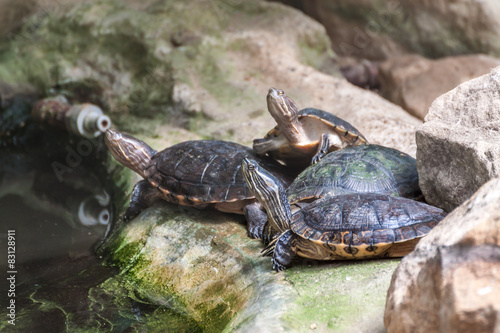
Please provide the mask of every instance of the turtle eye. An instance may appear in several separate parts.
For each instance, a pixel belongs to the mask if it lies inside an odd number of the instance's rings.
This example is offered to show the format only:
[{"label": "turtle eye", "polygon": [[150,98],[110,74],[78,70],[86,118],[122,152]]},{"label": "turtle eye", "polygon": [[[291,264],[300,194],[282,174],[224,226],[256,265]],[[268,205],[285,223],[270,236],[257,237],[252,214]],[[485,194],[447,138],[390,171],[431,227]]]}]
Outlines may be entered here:
[{"label": "turtle eye", "polygon": [[106,132],[106,138],[109,140],[117,142],[118,141],[122,139],[122,134],[119,132],[113,129],[108,129]]},{"label": "turtle eye", "polygon": [[122,134],[118,132],[114,132],[116,133],[113,133],[112,138],[112,140],[117,141],[121,140],[122,138]]},{"label": "turtle eye", "polygon": [[248,170],[252,171],[253,170],[255,169],[255,164],[253,163],[249,163],[248,166]]},{"label": "turtle eye", "polygon": [[282,90],[278,90],[278,94],[279,96],[283,96],[284,95],[284,91]]}]

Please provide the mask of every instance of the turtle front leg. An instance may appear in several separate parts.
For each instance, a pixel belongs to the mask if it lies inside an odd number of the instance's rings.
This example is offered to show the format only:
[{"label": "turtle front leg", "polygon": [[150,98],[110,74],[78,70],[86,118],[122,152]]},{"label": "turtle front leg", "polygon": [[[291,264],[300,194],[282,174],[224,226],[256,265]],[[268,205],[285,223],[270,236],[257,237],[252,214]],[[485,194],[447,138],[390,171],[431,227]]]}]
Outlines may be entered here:
[{"label": "turtle front leg", "polygon": [[260,139],[253,139],[253,148],[254,152],[258,155],[264,155],[270,152],[277,151],[284,145],[289,144],[285,137],[281,135],[276,135],[278,136],[267,137]]},{"label": "turtle front leg", "polygon": [[160,198],[160,192],[150,184],[150,182],[146,180],[142,180],[135,185],[133,190],[128,208],[124,215],[124,221],[128,222],[134,218],[138,215],[145,209],[150,206],[153,201]]},{"label": "turtle front leg", "polygon": [[273,269],[279,272],[285,269],[291,262],[293,258],[296,254],[296,248],[297,240],[295,234],[291,230],[287,230],[281,234],[275,244],[274,251],[272,259],[273,263]]},{"label": "turtle front leg", "polygon": [[315,164],[319,162],[323,157],[331,151],[336,150],[338,150],[342,148],[342,141],[337,135],[331,134],[323,134],[321,137],[316,154],[314,155],[312,159],[311,164]]},{"label": "turtle front leg", "polygon": [[244,207],[245,216],[247,220],[248,226],[248,236],[252,238],[256,238],[261,239],[263,235],[264,226],[267,220],[267,215],[262,206],[258,201],[257,201]]}]

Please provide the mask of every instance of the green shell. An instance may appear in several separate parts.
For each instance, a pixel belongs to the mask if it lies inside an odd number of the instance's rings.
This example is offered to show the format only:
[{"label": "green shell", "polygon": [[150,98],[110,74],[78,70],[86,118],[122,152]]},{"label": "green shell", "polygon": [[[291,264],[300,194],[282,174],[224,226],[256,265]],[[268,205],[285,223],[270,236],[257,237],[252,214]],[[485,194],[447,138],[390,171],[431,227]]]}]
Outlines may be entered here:
[{"label": "green shell", "polygon": [[348,147],[328,154],[318,163],[310,166],[303,171],[288,188],[287,192],[290,203],[319,198],[329,195],[337,195],[353,193],[375,193],[417,199],[421,199],[422,195],[418,182],[418,177],[415,159],[408,155],[397,150],[377,145],[361,145]]}]

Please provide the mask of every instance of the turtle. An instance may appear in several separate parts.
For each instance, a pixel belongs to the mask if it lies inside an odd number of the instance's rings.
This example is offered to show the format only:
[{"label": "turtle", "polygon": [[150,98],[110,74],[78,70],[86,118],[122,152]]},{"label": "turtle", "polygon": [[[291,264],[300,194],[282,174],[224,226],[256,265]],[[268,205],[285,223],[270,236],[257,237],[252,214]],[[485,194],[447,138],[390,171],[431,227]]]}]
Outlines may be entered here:
[{"label": "turtle", "polygon": [[300,173],[287,189],[288,200],[292,203],[303,201],[311,201],[329,195],[335,195],[355,193],[376,193],[409,198],[415,200],[422,200],[423,196],[419,186],[416,160],[407,154],[395,149],[373,144],[350,146],[343,149],[329,154],[316,164],[310,166]]},{"label": "turtle", "polygon": [[271,173],[285,183],[290,183],[295,175],[291,174],[281,165],[270,158],[260,157],[254,154],[251,148],[232,142],[216,140],[196,140],[182,142],[158,152],[142,141],[132,136],[113,129],[108,129],[105,134],[105,142],[112,155],[118,162],[134,171],[144,178],[135,185],[131,197],[129,206],[124,216],[125,221],[129,221],[150,205],[152,201],[159,198],[171,203],[199,208],[212,207],[219,211],[246,215],[249,236],[256,238],[261,238],[263,225],[255,225],[265,220],[257,217],[263,214],[262,208],[248,188],[240,170],[242,158],[250,158],[254,159],[269,169]]},{"label": "turtle", "polygon": [[[301,172],[286,189],[288,201],[292,204],[300,202],[311,202],[328,195],[336,195],[356,193],[375,193],[409,198],[415,200],[422,200],[423,196],[419,186],[416,160],[407,154],[395,149],[373,144],[351,146],[329,154],[316,164],[311,165]],[[263,239],[267,244],[276,231],[268,226],[264,228]],[[263,214],[259,217],[267,220],[267,215]],[[260,224],[266,224],[263,219]]]},{"label": "turtle", "polygon": [[291,167],[302,169],[311,164],[317,163],[324,156],[330,152],[354,145],[362,145],[368,143],[367,139],[352,125],[346,121],[328,112],[313,108],[306,108],[299,111],[296,103],[281,90],[270,88],[267,97],[268,110],[278,125],[263,138],[253,140],[253,149],[259,155],[267,154]]},{"label": "turtle", "polygon": [[439,208],[406,198],[374,193],[358,193],[323,197],[310,203],[302,203],[290,204],[286,194],[286,185],[253,160],[245,158],[242,162],[242,171],[248,186],[267,211],[269,222],[280,234],[264,249],[264,255],[272,255],[273,269],[279,272],[288,266],[295,255],[317,260],[357,259],[383,257],[401,257],[410,252],[419,240],[437,225],[445,216],[445,212]]}]

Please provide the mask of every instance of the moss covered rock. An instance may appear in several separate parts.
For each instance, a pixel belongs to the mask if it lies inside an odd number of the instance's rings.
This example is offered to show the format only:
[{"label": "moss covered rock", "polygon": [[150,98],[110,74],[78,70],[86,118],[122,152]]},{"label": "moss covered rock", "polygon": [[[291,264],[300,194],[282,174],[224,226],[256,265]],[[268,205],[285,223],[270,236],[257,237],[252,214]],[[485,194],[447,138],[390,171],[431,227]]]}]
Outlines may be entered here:
[{"label": "moss covered rock", "polygon": [[312,325],[327,331],[351,331],[377,327],[383,329],[382,318],[386,293],[392,273],[399,260],[380,260],[356,262],[320,262],[298,258],[291,268],[282,273],[275,273],[272,269],[270,260],[259,255],[263,246],[260,241],[248,238],[242,218],[214,211],[200,211],[163,203],[147,210],[132,222],[118,230],[103,251],[109,262],[120,268],[121,286],[127,286],[135,296],[143,302],[169,307],[193,320],[205,330],[212,331],[245,332],[250,330],[275,331],[282,329],[299,332],[308,329]]},{"label": "moss covered rock", "polygon": [[371,142],[388,145],[405,151],[413,155],[415,150],[414,133],[420,122],[375,95],[356,88],[336,76],[338,72],[330,42],[322,26],[294,9],[279,4],[262,1],[197,1],[186,3],[169,1],[151,2],[104,0],[79,3],[71,2],[39,9],[44,15],[34,14],[21,29],[12,31],[0,49],[0,72],[2,79],[11,84],[31,82],[43,96],[52,89],[68,91],[76,98],[94,102],[104,108],[118,127],[134,134],[163,139],[163,145],[188,139],[203,138],[231,139],[248,145],[255,136],[262,136],[275,125],[266,111],[265,96],[270,86],[282,88],[302,107],[316,107],[333,113],[354,124]]}]

